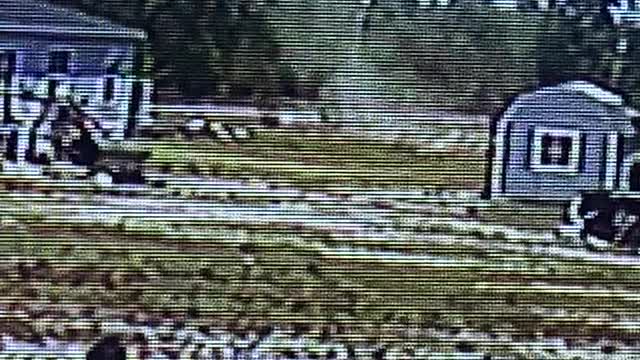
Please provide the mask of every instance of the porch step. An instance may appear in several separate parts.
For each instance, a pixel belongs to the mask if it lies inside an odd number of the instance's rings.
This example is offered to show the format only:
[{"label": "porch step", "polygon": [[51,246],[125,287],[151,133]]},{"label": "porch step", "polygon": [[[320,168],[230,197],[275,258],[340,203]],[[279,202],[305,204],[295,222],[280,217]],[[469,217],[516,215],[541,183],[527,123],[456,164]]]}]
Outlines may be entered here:
[{"label": "porch step", "polygon": [[563,239],[578,239],[580,238],[583,227],[581,224],[569,224],[567,225],[560,225],[558,228],[558,236]]},{"label": "porch step", "polygon": [[585,245],[586,245],[588,249],[595,251],[608,251],[613,249],[613,244],[605,240],[603,240],[591,235],[587,235],[586,239],[585,240]]}]

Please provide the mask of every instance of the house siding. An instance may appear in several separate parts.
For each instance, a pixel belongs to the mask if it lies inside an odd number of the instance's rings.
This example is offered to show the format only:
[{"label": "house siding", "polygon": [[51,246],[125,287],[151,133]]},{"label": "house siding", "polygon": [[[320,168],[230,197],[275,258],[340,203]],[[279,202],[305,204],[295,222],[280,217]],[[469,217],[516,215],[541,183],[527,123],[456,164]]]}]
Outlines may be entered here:
[{"label": "house siding", "polygon": [[7,49],[12,49],[20,52],[16,72],[18,74],[42,77],[48,75],[48,68],[49,52],[57,50],[70,50],[72,54],[68,75],[73,77],[94,76],[106,76],[106,68],[110,60],[121,60],[123,73],[131,73],[133,59],[134,45],[131,41],[112,39],[83,39],[47,36],[48,37],[19,37],[5,34],[0,36],[0,50]]},{"label": "house siding", "polygon": [[[634,130],[629,121],[620,109],[596,101],[583,95],[565,91],[555,91],[541,90],[535,93],[524,95],[512,104],[512,110],[508,111],[502,121],[511,123],[509,146],[503,149],[509,153],[504,156],[509,162],[503,165],[503,177],[505,184],[503,193],[517,195],[531,195],[544,194],[548,196],[571,197],[579,195],[582,191],[592,191],[611,187],[616,176],[616,159],[617,145],[611,144],[605,148],[604,143],[612,135],[615,141],[619,135],[624,137],[623,157],[635,150]],[[582,158],[578,159],[578,170],[573,173],[562,173],[538,171],[532,168],[530,151],[540,144],[529,144],[532,127],[568,130],[577,130],[585,144],[572,144],[581,147]],[[625,173],[628,169],[620,167],[619,180],[621,187],[628,178]],[[604,171],[607,181],[602,182],[601,175]],[[607,157],[607,164],[603,164],[603,157]],[[605,151],[613,151],[612,155],[605,154]]]},{"label": "house siding", "polygon": [[[104,128],[111,131],[115,139],[123,137],[128,115],[129,101],[131,97],[131,85],[134,80],[132,73],[135,47],[135,40],[100,38],[79,38],[60,36],[21,36],[9,34],[0,34],[0,52],[8,50],[16,51],[17,57],[15,74],[12,80],[11,89],[12,95],[20,95],[20,87],[45,91],[48,80],[56,79],[58,91],[73,90],[78,98],[86,101],[85,111],[91,116],[100,121]],[[69,51],[71,55],[67,74],[49,74],[49,55],[50,51]],[[113,101],[104,102],[104,85],[108,66],[114,62],[119,62],[119,73],[116,77]],[[14,101],[11,106],[13,116],[18,120],[27,120],[18,102]]]}]

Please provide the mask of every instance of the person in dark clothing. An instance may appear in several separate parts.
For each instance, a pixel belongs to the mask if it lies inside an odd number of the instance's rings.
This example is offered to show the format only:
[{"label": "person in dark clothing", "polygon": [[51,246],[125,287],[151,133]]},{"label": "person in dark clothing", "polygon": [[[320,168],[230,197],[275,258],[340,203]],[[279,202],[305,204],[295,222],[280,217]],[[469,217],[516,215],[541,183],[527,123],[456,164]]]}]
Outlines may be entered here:
[{"label": "person in dark clothing", "polygon": [[373,359],[376,360],[384,360],[386,355],[386,351],[385,347],[378,347],[375,351],[373,355]]},{"label": "person in dark clothing", "polygon": [[77,165],[81,165],[88,166],[92,165],[97,161],[99,148],[95,141],[91,137],[91,135],[88,130],[82,128],[80,139],[74,142],[73,146],[76,154],[74,163]]},{"label": "person in dark clothing", "polygon": [[86,359],[89,360],[126,360],[126,349],[120,345],[120,339],[115,336],[110,336],[105,338],[93,347],[88,353]]}]

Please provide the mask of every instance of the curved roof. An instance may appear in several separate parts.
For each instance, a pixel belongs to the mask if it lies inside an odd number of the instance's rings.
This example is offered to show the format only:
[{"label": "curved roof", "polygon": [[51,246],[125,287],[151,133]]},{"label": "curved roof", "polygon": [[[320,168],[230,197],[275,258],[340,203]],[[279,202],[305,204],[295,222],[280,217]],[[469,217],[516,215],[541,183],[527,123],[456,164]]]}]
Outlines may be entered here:
[{"label": "curved roof", "polygon": [[592,83],[585,81],[571,81],[559,85],[558,87],[564,90],[576,92],[588,97],[599,102],[614,106],[624,106],[624,100],[622,96],[602,88]]},{"label": "curved roof", "polygon": [[585,112],[590,112],[597,108],[620,117],[625,118],[636,117],[638,112],[629,106],[624,96],[615,92],[588,81],[578,80],[560,83],[556,85],[539,87],[530,91],[521,93],[511,98],[503,109],[494,119],[501,118],[514,111],[519,111],[523,108],[538,108],[543,107],[550,110],[556,111],[560,111]]},{"label": "curved roof", "polygon": [[42,0],[0,0],[0,33],[45,34],[58,34],[88,37],[104,37],[138,39],[146,39],[146,34],[141,30],[121,26],[102,18],[90,16],[75,10],[60,7]]}]

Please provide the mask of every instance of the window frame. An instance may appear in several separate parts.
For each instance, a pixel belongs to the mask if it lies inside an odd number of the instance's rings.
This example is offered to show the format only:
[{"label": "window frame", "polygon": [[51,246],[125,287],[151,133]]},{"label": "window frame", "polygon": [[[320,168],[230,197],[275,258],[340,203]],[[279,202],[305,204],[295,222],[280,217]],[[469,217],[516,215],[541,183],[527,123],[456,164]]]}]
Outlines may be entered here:
[{"label": "window frame", "polygon": [[[538,172],[561,173],[571,175],[576,175],[579,173],[579,169],[581,140],[580,132],[579,130],[575,130],[552,128],[536,127],[534,130],[534,135],[532,152],[531,171]],[[542,140],[544,135],[548,134],[554,137],[567,137],[571,138],[571,148],[569,152],[568,164],[566,165],[542,164]]]}]

